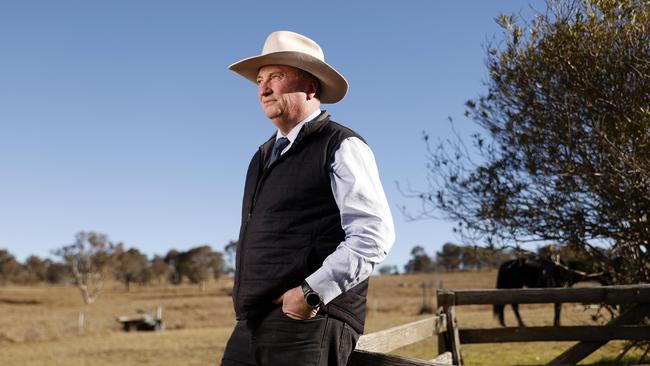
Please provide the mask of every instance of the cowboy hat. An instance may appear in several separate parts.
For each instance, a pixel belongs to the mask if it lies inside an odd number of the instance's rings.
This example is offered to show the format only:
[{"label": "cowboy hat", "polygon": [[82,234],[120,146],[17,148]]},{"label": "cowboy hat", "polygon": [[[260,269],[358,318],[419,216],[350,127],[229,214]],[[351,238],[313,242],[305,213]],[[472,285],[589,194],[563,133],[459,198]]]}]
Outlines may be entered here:
[{"label": "cowboy hat", "polygon": [[346,95],[348,88],[348,83],[342,75],[324,61],[324,54],[320,46],[311,39],[297,33],[286,31],[277,31],[272,33],[267,37],[260,55],[244,59],[230,65],[229,69],[256,83],[258,71],[261,67],[268,65],[286,65],[301,69],[315,76],[320,81],[319,100],[324,103],[335,103],[341,100]]}]

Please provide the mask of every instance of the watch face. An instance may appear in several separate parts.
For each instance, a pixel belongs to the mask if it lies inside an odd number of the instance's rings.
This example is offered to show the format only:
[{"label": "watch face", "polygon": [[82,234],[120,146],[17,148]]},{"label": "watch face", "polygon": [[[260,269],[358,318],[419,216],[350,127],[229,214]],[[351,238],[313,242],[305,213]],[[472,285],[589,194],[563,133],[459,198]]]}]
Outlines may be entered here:
[{"label": "watch face", "polygon": [[313,308],[318,307],[321,301],[321,300],[318,294],[314,293],[311,293],[307,295],[306,299],[305,299],[308,305]]}]

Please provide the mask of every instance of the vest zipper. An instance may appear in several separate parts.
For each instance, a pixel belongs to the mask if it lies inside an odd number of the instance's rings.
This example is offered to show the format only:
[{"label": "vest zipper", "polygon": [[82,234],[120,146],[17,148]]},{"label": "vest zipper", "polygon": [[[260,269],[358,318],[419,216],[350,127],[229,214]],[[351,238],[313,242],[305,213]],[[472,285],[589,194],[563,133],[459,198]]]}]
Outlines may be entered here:
[{"label": "vest zipper", "polygon": [[[245,226],[242,231],[242,237],[238,247],[239,253],[236,260],[236,265],[235,280],[236,285],[233,291],[233,298],[234,306],[236,313],[239,309],[239,293],[242,280],[241,279],[242,268],[241,266],[243,262],[245,240],[248,226],[252,218],[252,213],[256,205],[257,197],[268,175],[269,169],[263,169],[262,174],[257,183],[256,188],[251,201],[251,205],[247,215],[247,219],[244,223]],[[281,155],[274,163],[275,165],[288,154],[292,151],[291,147],[286,153]],[[260,147],[260,157],[262,151]]]},{"label": "vest zipper", "polygon": [[[252,201],[250,209],[248,213],[248,220],[250,221],[252,218],[252,213],[256,205],[256,201],[259,193],[264,184],[265,181],[269,174],[270,168],[271,167],[263,169],[262,174],[259,180],[252,198]],[[276,161],[271,165],[275,165],[282,160],[285,159],[288,154],[293,150],[293,145],[287,152],[278,157]]]}]

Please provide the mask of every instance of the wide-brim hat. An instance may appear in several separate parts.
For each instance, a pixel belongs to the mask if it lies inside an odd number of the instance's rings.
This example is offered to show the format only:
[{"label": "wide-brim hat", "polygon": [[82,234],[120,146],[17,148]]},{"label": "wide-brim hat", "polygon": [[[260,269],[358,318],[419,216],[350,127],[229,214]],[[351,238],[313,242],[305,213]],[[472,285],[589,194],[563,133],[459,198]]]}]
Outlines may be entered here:
[{"label": "wide-brim hat", "polygon": [[277,31],[272,33],[267,37],[260,55],[244,59],[230,65],[229,69],[241,75],[252,82],[257,83],[257,75],[260,68],[267,65],[287,65],[303,70],[313,75],[320,81],[319,98],[322,103],[335,103],[343,99],[348,89],[348,84],[345,78],[336,70],[325,62],[324,54],[320,46],[314,41],[300,34],[288,31]]}]

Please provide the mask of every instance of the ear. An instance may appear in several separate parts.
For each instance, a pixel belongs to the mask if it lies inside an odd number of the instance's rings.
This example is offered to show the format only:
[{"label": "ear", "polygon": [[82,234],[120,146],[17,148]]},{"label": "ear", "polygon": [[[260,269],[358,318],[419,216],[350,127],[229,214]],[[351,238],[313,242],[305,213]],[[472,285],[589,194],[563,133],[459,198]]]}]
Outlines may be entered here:
[{"label": "ear", "polygon": [[308,89],[306,94],[307,96],[307,100],[311,100],[315,98],[317,94],[318,88],[318,82],[314,80],[311,80],[309,83]]}]

